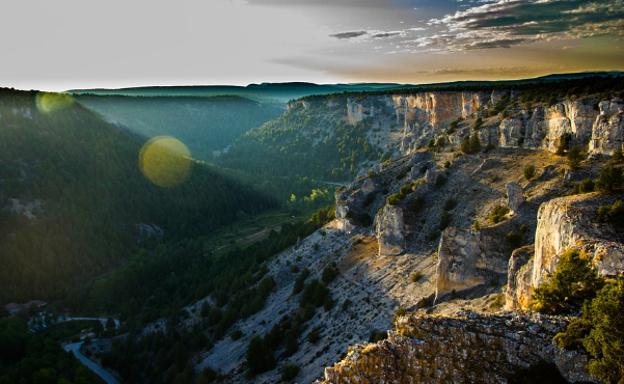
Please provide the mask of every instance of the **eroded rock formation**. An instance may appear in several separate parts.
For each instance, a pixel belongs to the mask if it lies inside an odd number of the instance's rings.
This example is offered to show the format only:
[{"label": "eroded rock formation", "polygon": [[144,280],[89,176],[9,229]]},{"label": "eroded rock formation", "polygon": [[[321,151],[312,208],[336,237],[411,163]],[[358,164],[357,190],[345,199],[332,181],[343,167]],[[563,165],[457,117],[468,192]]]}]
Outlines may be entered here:
[{"label": "eroded rock formation", "polygon": [[523,256],[522,259],[526,259],[526,266],[521,265],[513,256],[510,261],[508,281],[512,282],[507,291],[507,307],[511,309],[526,309],[532,290],[542,284],[547,277],[553,272],[557,264],[559,255],[569,248],[576,248],[584,251],[589,254],[593,264],[599,273],[608,276],[614,276],[618,273],[624,272],[624,253],[623,234],[610,224],[606,223],[599,223],[596,219],[596,212],[599,206],[612,204],[615,200],[622,197],[591,193],[553,199],[541,205],[538,213],[534,252],[534,256]]},{"label": "eroded rock formation", "polygon": [[417,314],[399,318],[394,331],[389,331],[389,338],[375,344],[361,345],[352,348],[345,359],[331,367],[325,369],[323,384],[366,383],[505,383],[521,368],[527,368],[543,361],[554,364],[569,382],[593,382],[584,369],[587,359],[583,353],[560,350],[552,342],[553,335],[565,328],[566,320],[559,318],[540,316],[531,318],[512,315],[482,315],[470,312],[450,316],[441,316]]}]

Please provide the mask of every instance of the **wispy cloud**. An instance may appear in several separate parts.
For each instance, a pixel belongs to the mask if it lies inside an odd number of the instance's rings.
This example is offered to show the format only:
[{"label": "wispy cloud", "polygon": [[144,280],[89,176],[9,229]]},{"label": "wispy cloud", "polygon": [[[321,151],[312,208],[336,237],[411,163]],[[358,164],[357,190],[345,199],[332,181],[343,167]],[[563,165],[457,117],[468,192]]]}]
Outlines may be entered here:
[{"label": "wispy cloud", "polygon": [[347,31],[328,35],[338,39],[352,39],[361,37],[365,37],[375,39],[380,39],[406,35],[406,31],[402,30],[394,31],[388,31],[368,30],[370,31],[362,30],[356,31]]},{"label": "wispy cloud", "polygon": [[428,24],[441,28],[445,32],[436,35],[426,36],[416,40],[417,46],[452,51],[509,47],[515,45],[540,41],[547,41],[559,39],[572,39],[603,35],[624,36],[624,0],[599,1],[581,0],[534,0],[530,1],[512,0],[503,0],[476,6],[437,19],[431,19]]},{"label": "wispy cloud", "polygon": [[347,31],[345,32],[341,32],[329,35],[331,37],[333,37],[339,39],[350,39],[360,37],[368,34],[368,32],[366,31]]}]

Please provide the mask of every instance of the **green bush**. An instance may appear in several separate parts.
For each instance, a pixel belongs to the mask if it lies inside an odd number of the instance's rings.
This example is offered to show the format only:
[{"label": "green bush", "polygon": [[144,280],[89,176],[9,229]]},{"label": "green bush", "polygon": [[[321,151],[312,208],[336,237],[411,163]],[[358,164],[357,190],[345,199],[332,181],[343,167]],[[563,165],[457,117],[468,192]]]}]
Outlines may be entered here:
[{"label": "green bush", "polygon": [[622,343],[624,339],[624,321],[621,320],[624,313],[624,278],[620,277],[615,284],[605,286],[598,294],[588,307],[586,318],[591,319],[592,328],[582,344],[592,357],[588,365],[588,369],[591,375],[607,383],[622,383],[624,379],[624,347]]},{"label": "green bush", "polygon": [[401,202],[401,201],[403,197],[400,193],[396,193],[391,195],[387,197],[387,203],[391,205],[396,205]]},{"label": "green bush", "polygon": [[488,218],[492,224],[496,224],[504,220],[505,216],[509,213],[510,209],[506,206],[502,205],[496,205],[498,206],[494,207],[488,216]]},{"label": "green bush", "polygon": [[443,209],[446,211],[449,211],[455,208],[457,204],[457,201],[453,198],[448,198],[445,202]]},{"label": "green bush", "polygon": [[442,174],[440,174],[436,176],[435,187],[438,188],[442,187],[445,183],[446,185],[447,180],[446,176]]},{"label": "green bush", "polygon": [[578,193],[586,193],[593,192],[595,189],[595,184],[593,180],[589,178],[586,178],[577,184],[575,192]]},{"label": "green bush", "polygon": [[603,281],[591,267],[587,255],[575,249],[569,249],[559,256],[558,262],[554,272],[545,283],[536,288],[532,296],[530,305],[532,309],[549,314],[558,314],[573,313],[579,310],[585,301],[593,298],[598,290],[602,285]]},{"label": "green bush", "polygon": [[582,159],[583,161],[584,156],[581,150],[582,149],[577,146],[576,146],[569,149],[567,155],[568,163],[571,169],[578,169],[580,166]]},{"label": "green bush", "polygon": [[331,263],[331,264],[325,267],[322,273],[322,277],[321,280],[326,284],[328,284],[332,282],[339,274],[340,273],[335,263]]},{"label": "green bush", "polygon": [[305,281],[311,272],[306,268],[304,268],[300,273],[295,281],[292,294],[294,295],[299,293],[303,290]]},{"label": "green bush", "polygon": [[600,222],[607,222],[619,227],[624,227],[624,204],[620,199],[611,205],[604,206],[600,206],[597,210],[596,215],[596,219]]},{"label": "green bush", "polygon": [[300,368],[297,366],[293,364],[288,363],[284,365],[283,365],[281,369],[281,380],[285,382],[290,382],[294,380],[297,376],[299,374]]},{"label": "green bush", "polygon": [[624,338],[624,322],[621,317],[624,312],[624,277],[620,276],[614,283],[607,284],[599,291],[594,299],[583,306],[582,316],[572,321],[565,331],[555,336],[554,341],[560,348],[573,349],[579,349],[583,347],[589,354],[591,358],[588,364],[588,372],[603,383],[624,383],[624,346],[622,342]]},{"label": "green bush", "polygon": [[611,165],[609,165],[604,168],[601,171],[596,182],[596,186],[600,191],[605,192],[613,192],[621,187],[624,179],[622,172],[622,168],[615,167]]},{"label": "green bush", "polygon": [[415,283],[419,282],[424,276],[424,275],[422,272],[418,271],[411,273],[411,281]]},{"label": "green bush", "polygon": [[536,169],[534,165],[526,165],[523,170],[524,176],[527,180],[531,180],[535,175],[536,171]]},{"label": "green bush", "polygon": [[481,149],[481,144],[478,133],[474,132],[471,136],[465,136],[462,141],[460,147],[461,151],[466,154],[473,154],[478,153]]},{"label": "green bush", "polygon": [[246,355],[246,361],[248,370],[251,375],[255,375],[273,369],[276,364],[273,354],[269,347],[263,338],[257,335],[255,335],[249,343]]},{"label": "green bush", "polygon": [[319,325],[311,330],[307,337],[307,339],[310,343],[315,344],[320,340],[320,337],[321,329]]},{"label": "green bush", "polygon": [[435,145],[436,150],[440,150],[444,148],[446,145],[446,140],[444,136],[441,136],[436,140]]},{"label": "green bush", "polygon": [[230,333],[230,338],[235,341],[236,340],[240,339],[243,335],[243,333],[241,330],[237,329]]},{"label": "green bush", "polygon": [[400,194],[404,197],[411,192],[412,188],[411,182],[410,184],[406,184],[402,186],[400,190]]},{"label": "green bush", "polygon": [[330,302],[331,298],[329,289],[321,282],[315,279],[308,283],[305,287],[301,296],[300,301],[300,306],[303,307],[309,303],[315,307],[325,306],[327,308],[329,306],[331,310],[331,305],[327,304]]},{"label": "green bush", "polygon": [[512,230],[507,233],[505,237],[507,242],[511,245],[514,249],[519,247],[523,244],[524,235],[521,231],[517,230]]}]

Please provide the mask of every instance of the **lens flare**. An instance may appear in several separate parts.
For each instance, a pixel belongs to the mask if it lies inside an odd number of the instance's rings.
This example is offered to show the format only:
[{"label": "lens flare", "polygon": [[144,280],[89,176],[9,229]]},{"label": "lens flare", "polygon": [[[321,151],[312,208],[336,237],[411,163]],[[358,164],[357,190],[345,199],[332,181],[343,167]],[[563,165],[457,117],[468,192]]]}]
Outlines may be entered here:
[{"label": "lens flare", "polygon": [[191,153],[183,143],[175,138],[168,136],[159,136],[151,139],[142,147],[139,156],[139,167],[144,176],[153,183],[158,186],[165,188],[169,188],[174,187],[184,182],[190,174],[192,163]]},{"label": "lens flare", "polygon": [[61,93],[57,93],[39,92],[36,96],[36,105],[38,109],[42,112],[47,113],[56,111],[64,109],[70,106],[75,102],[72,96],[67,94]]}]

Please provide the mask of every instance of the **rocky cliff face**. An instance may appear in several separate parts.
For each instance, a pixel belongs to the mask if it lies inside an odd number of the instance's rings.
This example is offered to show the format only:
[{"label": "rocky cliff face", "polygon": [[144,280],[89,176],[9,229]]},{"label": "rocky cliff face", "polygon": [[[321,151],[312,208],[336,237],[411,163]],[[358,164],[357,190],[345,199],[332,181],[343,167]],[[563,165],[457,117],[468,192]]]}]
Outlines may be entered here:
[{"label": "rocky cliff face", "polygon": [[[532,290],[540,285],[554,271],[560,254],[568,248],[577,248],[588,253],[597,271],[602,275],[611,276],[624,272],[624,252],[623,235],[611,225],[606,223],[598,223],[595,216],[599,206],[611,204],[622,196],[613,196],[590,193],[553,199],[541,205],[538,214],[534,250],[522,253],[522,258],[517,253],[510,259],[508,280],[513,283],[507,289],[507,307],[511,309],[526,309]],[[519,260],[525,260],[524,264]]]},{"label": "rocky cliff face", "polygon": [[[336,97],[326,100],[298,101],[291,104],[291,110],[296,104],[306,109],[344,107],[344,120],[353,125],[370,118],[374,123],[372,131],[367,134],[370,144],[402,155],[413,153],[417,148],[427,144],[430,140],[443,136],[451,143],[458,144],[469,131],[471,119],[482,117],[484,123],[479,132],[482,142],[506,148],[517,148],[544,149],[552,152],[556,151],[563,136],[567,136],[574,145],[588,146],[589,154],[611,154],[624,145],[624,101],[617,98],[603,100],[593,97],[564,99],[552,105],[520,106],[516,103],[510,104],[504,115],[490,116],[487,112],[503,98],[513,99],[517,92],[500,90],[485,92],[456,92],[444,91],[360,97]],[[459,123],[454,131],[447,128],[455,121]]]},{"label": "rocky cliff face", "polygon": [[469,312],[450,316],[436,316],[417,314],[400,318],[394,331],[390,331],[387,339],[376,344],[360,345],[352,348],[345,359],[331,367],[325,369],[323,384],[364,383],[506,383],[519,369],[530,367],[542,361],[554,364],[569,382],[592,382],[583,369],[587,359],[582,353],[561,350],[552,344],[552,337],[566,326],[566,321],[560,318],[540,317],[521,317],[510,315],[487,316]]},{"label": "rocky cliff face", "polygon": [[497,226],[485,228],[481,230],[460,229],[453,227],[447,228],[442,234],[438,250],[438,260],[436,268],[436,299],[450,292],[463,290],[484,284],[498,285],[505,281],[508,261],[512,248],[507,242],[502,241],[507,233],[517,224],[513,221],[509,221]]}]

